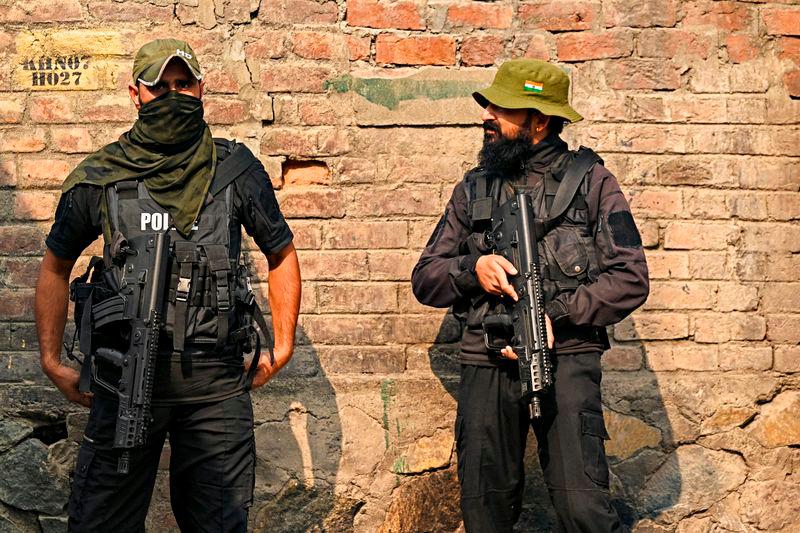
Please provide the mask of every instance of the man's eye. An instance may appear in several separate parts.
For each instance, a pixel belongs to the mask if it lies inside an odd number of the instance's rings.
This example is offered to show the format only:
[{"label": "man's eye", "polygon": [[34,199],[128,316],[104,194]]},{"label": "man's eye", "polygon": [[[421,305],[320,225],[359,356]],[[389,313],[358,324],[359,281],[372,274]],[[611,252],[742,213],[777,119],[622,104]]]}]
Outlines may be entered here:
[{"label": "man's eye", "polygon": [[166,87],[166,85],[162,82],[160,82],[153,86],[153,90],[156,91],[161,91],[165,89]]}]

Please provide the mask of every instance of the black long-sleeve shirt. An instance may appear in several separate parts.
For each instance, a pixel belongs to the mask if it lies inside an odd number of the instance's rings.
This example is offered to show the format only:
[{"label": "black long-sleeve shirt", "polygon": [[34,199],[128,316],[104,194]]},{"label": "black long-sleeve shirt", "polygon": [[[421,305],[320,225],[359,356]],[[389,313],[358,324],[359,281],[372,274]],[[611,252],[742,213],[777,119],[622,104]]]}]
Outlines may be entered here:
[{"label": "black long-sleeve shirt", "polygon": [[[649,291],[648,271],[640,239],[627,202],[614,176],[598,163],[587,176],[588,190],[585,198],[588,208],[589,223],[596,228],[594,243],[600,274],[594,282],[579,286],[575,291],[562,293],[546,305],[546,310],[554,324],[557,354],[603,350],[602,342],[576,342],[573,334],[576,327],[601,327],[618,322],[644,303]],[[473,268],[478,257],[462,254],[460,245],[472,234],[465,185],[463,179],[454,189],[445,211],[413,271],[412,284],[414,295],[422,304],[443,308],[471,299],[482,291]],[[461,347],[461,362],[493,365],[497,358],[491,355],[484,345],[481,331],[468,328],[463,333]],[[546,169],[567,147],[562,145],[563,150],[549,150],[542,165],[528,172],[524,181],[528,186],[537,183]]]}]

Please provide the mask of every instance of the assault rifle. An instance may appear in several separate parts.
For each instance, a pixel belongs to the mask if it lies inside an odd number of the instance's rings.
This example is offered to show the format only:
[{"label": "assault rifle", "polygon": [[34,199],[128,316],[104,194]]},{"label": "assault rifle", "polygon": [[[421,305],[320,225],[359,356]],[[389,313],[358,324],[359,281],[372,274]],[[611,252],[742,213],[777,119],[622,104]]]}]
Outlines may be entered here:
[{"label": "assault rifle", "polygon": [[[118,473],[128,473],[131,449],[144,444],[152,417],[150,409],[160,328],[162,324],[162,311],[166,272],[169,261],[169,236],[165,233],[154,233],[136,237],[119,248],[119,253],[129,255],[123,267],[118,295],[93,306],[92,311],[96,321],[93,327],[98,328],[114,323],[119,327],[125,323],[131,325],[127,348],[119,349],[101,346],[94,351],[95,362],[92,366],[92,377],[95,383],[116,395],[119,401],[118,416],[113,447],[122,451],[118,464]],[[100,373],[98,362],[109,363],[119,374],[118,383],[114,384]]]},{"label": "assault rifle", "polygon": [[530,418],[541,418],[541,398],[552,383],[551,353],[548,347],[544,306],[544,297],[537,242],[542,236],[535,223],[532,195],[519,191],[515,196],[492,212],[491,228],[486,235],[486,241],[495,251],[510,261],[519,272],[510,281],[520,299],[514,303],[511,314],[489,314],[484,320],[485,341],[488,348],[495,350],[505,348],[509,335],[512,339],[508,343],[518,356],[519,371],[523,396],[530,402]]}]

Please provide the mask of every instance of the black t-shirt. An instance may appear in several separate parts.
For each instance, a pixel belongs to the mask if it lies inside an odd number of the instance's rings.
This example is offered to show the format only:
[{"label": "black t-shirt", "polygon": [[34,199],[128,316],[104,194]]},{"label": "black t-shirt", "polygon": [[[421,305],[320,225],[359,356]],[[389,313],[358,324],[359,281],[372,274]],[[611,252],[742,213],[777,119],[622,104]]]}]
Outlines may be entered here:
[{"label": "black t-shirt", "polygon": [[[244,383],[240,356],[230,346],[220,354],[187,346],[183,353],[158,353],[153,396],[153,405],[168,405],[222,400],[240,393]],[[260,162],[233,182],[233,208],[231,224],[237,231],[240,225],[252,237],[259,248],[266,255],[277,253],[292,241],[293,235],[279,208],[270,179]],[[50,233],[46,239],[46,246],[59,258],[75,260],[102,234],[101,204],[102,188],[90,185],[79,185],[61,196]]]}]

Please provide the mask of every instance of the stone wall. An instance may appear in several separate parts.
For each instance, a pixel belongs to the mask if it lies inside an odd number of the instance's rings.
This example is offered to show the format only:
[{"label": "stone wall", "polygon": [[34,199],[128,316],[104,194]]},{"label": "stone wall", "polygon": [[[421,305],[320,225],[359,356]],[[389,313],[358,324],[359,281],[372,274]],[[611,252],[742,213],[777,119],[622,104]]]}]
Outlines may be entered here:
[{"label": "stone wall", "polygon": [[[461,174],[473,164],[481,138],[472,90],[487,83],[502,60],[523,56],[553,60],[571,74],[573,104],[588,120],[565,130],[569,142],[594,147],[621,181],[640,226],[653,282],[648,304],[612,330],[614,346],[604,358],[604,391],[614,491],[621,514],[640,531],[800,531],[800,211],[800,10],[794,2],[641,0],[517,1],[231,0],[0,0],[0,411],[0,531],[63,531],[66,489],[86,412],[65,403],[39,371],[32,311],[33,284],[62,179],[81,158],[126,130],[136,115],[126,93],[133,52],[150,38],[176,36],[189,40],[207,72],[206,114],[215,134],[244,141],[264,161],[295,234],[305,283],[296,357],[279,378],[255,393],[258,481],[252,519],[256,531],[453,531],[459,527],[452,433],[458,368],[453,359],[459,326],[443,312],[418,306],[410,292],[409,273]],[[553,518],[532,453],[522,530],[548,531]],[[163,470],[148,521],[152,531],[174,531]],[[265,261],[252,253],[250,266],[264,281]]]}]

